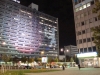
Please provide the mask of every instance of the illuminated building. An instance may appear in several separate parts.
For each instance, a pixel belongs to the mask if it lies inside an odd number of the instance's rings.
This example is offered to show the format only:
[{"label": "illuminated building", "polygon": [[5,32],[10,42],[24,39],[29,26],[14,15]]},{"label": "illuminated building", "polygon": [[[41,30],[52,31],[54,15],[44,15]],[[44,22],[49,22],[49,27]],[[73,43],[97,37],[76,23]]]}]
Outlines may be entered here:
[{"label": "illuminated building", "polygon": [[[78,50],[80,54],[78,55],[84,56],[84,58],[79,56],[77,56],[81,58],[80,62],[82,63],[80,64],[86,63],[84,64],[90,65],[90,62],[92,67],[93,65],[94,59],[92,58],[94,58],[98,55],[94,56],[96,54],[95,51],[96,53],[96,48],[94,42],[93,44],[94,39],[92,35],[93,33],[91,32],[91,28],[100,26],[100,19],[98,18],[98,14],[92,12],[92,11],[94,7],[94,3],[98,0],[72,0],[73,2],[74,19],[75,23],[76,36],[77,46]],[[88,53],[92,55],[89,56],[86,56]]]},{"label": "illuminated building", "polygon": [[20,1],[16,0],[0,0],[0,51],[1,55],[3,53],[14,55],[24,55],[37,56],[41,56],[41,51],[44,51],[44,56],[57,56],[58,54],[58,46],[59,48],[58,41],[58,19],[49,15],[42,13],[36,10],[38,10],[39,9],[34,9],[27,7],[24,6],[20,4],[19,5]]}]

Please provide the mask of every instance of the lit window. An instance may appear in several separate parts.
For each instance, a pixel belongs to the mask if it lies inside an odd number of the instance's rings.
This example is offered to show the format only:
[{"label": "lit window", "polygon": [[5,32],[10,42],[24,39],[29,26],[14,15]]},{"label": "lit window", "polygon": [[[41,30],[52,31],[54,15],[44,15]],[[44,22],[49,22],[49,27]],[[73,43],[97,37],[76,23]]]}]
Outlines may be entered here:
[{"label": "lit window", "polygon": [[83,5],[83,9],[87,8],[86,7],[86,5]]},{"label": "lit window", "polygon": [[57,23],[56,21],[55,23]]},{"label": "lit window", "polygon": [[32,16],[29,16],[29,18],[32,18]]},{"label": "lit window", "polygon": [[77,8],[76,7],[75,12],[79,11],[79,8]]},{"label": "lit window", "polygon": [[40,22],[38,23],[42,24],[44,23]]},{"label": "lit window", "polygon": [[6,43],[4,42],[1,44],[6,45]]},{"label": "lit window", "polygon": [[82,10],[82,6],[78,9],[81,10]]},{"label": "lit window", "polygon": [[25,36],[24,32],[23,34],[22,32],[22,36]]},{"label": "lit window", "polygon": [[14,20],[20,20],[18,18],[14,18]]},{"label": "lit window", "polygon": [[87,3],[87,7],[91,6],[90,5],[90,3]]}]

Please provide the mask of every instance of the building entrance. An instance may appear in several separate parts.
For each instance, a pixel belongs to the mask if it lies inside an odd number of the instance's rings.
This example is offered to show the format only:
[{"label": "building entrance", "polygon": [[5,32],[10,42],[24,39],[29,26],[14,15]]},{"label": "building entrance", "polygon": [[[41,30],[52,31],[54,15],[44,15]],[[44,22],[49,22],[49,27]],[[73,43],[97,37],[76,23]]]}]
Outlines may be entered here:
[{"label": "building entrance", "polygon": [[80,59],[80,65],[83,67],[96,67],[98,64],[97,58],[83,58],[85,59]]}]

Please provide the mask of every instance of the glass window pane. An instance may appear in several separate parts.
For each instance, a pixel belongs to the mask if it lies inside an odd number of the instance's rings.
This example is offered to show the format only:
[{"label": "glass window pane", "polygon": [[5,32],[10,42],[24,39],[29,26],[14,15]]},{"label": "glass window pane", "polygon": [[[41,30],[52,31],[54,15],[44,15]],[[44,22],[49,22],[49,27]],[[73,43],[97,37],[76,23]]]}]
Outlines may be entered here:
[{"label": "glass window pane", "polygon": [[90,42],[91,41],[90,38],[87,38],[87,42]]},{"label": "glass window pane", "polygon": [[93,52],[96,52],[96,48],[97,47],[93,46]]},{"label": "glass window pane", "polygon": [[80,53],[83,53],[83,48],[80,48]]},{"label": "glass window pane", "polygon": [[87,42],[86,41],[86,39],[83,39],[83,43]]},{"label": "glass window pane", "polygon": [[82,6],[78,9],[81,10],[82,10]]},{"label": "glass window pane", "polygon": [[84,48],[84,52],[87,52],[87,48]]},{"label": "glass window pane", "polygon": [[86,7],[86,5],[83,5],[83,9],[87,8]]},{"label": "glass window pane", "polygon": [[87,7],[91,6],[90,5],[90,3],[87,3]]},{"label": "glass window pane", "polygon": [[88,47],[88,51],[91,52],[92,52],[92,48],[90,47]]}]

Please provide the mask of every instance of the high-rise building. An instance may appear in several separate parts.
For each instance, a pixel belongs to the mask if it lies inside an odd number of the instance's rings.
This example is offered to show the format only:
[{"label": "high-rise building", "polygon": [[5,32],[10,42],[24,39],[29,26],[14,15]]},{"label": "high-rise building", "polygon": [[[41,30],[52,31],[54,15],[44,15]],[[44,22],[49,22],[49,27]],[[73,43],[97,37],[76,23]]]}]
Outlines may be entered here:
[{"label": "high-rise building", "polygon": [[38,5],[32,5],[32,4],[28,7],[21,5],[19,0],[0,0],[0,54],[4,53],[14,55],[24,55],[37,56],[41,56],[41,51],[44,51],[44,56],[53,56],[53,57],[58,55],[59,46],[58,35],[58,19],[54,17],[38,11]]},{"label": "high-rise building", "polygon": [[[93,58],[90,57],[95,57],[97,56],[95,44],[93,42],[94,39],[92,35],[93,33],[92,31],[91,33],[91,28],[94,27],[100,26],[100,21],[98,17],[98,14],[92,12],[93,9],[95,5],[94,3],[98,0],[72,0],[73,2],[74,19],[75,23],[76,35],[77,47],[80,54],[78,54],[78,57],[81,57],[84,59],[80,60],[80,61],[86,65],[93,65],[91,66],[96,65],[92,62],[94,62],[94,60]],[[89,57],[87,58],[83,58],[84,57]],[[95,64],[97,62],[96,60]]]}]

